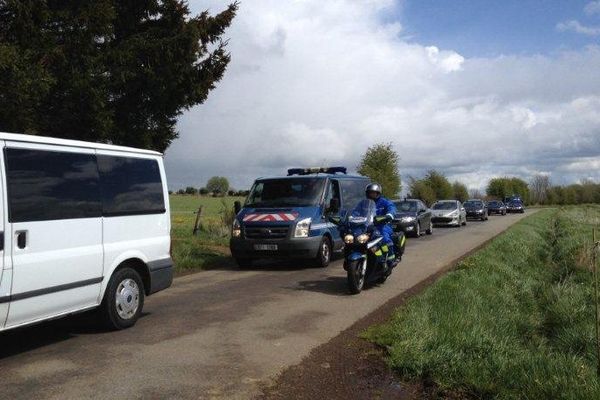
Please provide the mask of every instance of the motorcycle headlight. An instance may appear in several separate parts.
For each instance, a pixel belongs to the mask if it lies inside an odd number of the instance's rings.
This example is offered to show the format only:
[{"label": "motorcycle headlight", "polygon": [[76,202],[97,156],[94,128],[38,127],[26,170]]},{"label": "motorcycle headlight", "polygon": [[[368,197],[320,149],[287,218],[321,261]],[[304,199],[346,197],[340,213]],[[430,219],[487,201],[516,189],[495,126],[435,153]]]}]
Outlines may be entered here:
[{"label": "motorcycle headlight", "polygon": [[403,217],[401,218],[401,222],[406,223],[410,223],[414,221],[415,219],[414,217],[408,216],[407,217]]},{"label": "motorcycle headlight", "polygon": [[350,234],[348,234],[344,236],[344,242],[347,244],[352,244],[354,241],[354,236]]},{"label": "motorcycle headlight", "polygon": [[297,222],[294,234],[294,237],[308,237],[309,235],[310,230],[311,218],[306,218]]},{"label": "motorcycle headlight", "polygon": [[240,237],[241,235],[241,226],[238,220],[236,219],[234,219],[232,226],[232,237]]},{"label": "motorcycle headlight", "polygon": [[357,237],[357,242],[361,244],[362,244],[366,243],[369,239],[369,235],[367,234],[362,234]]}]

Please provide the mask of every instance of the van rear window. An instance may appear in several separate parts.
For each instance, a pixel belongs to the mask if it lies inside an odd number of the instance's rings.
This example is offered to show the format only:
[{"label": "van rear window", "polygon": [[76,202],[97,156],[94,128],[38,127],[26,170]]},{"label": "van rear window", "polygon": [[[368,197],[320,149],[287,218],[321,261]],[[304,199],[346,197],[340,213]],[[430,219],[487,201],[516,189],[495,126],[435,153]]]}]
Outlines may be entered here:
[{"label": "van rear window", "polygon": [[102,212],[98,172],[95,155],[65,152],[46,151],[11,148],[5,149],[9,218],[10,222],[21,222],[100,217]]},{"label": "van rear window", "polygon": [[112,216],[164,213],[165,209],[163,190],[158,161],[150,159],[97,155],[102,192],[103,216]]}]

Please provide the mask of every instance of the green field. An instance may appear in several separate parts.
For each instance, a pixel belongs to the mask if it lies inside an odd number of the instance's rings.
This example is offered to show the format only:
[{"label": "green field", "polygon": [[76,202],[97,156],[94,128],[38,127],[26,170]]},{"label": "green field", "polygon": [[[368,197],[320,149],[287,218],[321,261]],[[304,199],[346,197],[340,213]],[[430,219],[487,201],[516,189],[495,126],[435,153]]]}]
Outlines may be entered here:
[{"label": "green field", "polygon": [[387,349],[389,365],[406,381],[421,382],[435,387],[440,398],[559,399],[600,399],[600,380],[596,374],[593,275],[590,271],[591,237],[592,227],[600,221],[600,207],[581,208],[574,207],[561,210],[543,210],[523,220],[483,249],[460,263],[456,270],[448,274],[396,311],[388,323],[369,329],[364,336]]},{"label": "green field", "polygon": [[[232,210],[234,201],[239,200],[243,202],[244,198],[232,197],[217,198],[192,195],[171,195],[170,200],[172,227],[172,252],[177,274],[199,269],[204,269],[228,261],[228,243],[230,232],[230,226],[223,221],[223,213],[225,209]],[[196,213],[200,205],[204,208],[200,222],[202,228],[196,236],[192,235]]]}]

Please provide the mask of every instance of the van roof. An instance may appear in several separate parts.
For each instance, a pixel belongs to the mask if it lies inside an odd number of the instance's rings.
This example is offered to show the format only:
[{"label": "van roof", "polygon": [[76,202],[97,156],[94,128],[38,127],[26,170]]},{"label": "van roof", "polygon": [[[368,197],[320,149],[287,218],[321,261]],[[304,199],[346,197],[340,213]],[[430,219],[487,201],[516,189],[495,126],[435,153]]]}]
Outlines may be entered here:
[{"label": "van roof", "polygon": [[329,177],[342,180],[351,179],[361,179],[368,180],[369,178],[364,176],[358,175],[333,174],[332,174],[322,173],[316,174],[301,175],[283,176],[272,176],[260,177],[255,180],[278,179],[287,179],[310,178],[314,178],[316,177],[321,178],[325,178]]},{"label": "van roof", "polygon": [[49,144],[84,148],[88,148],[136,153],[162,156],[160,152],[149,150],[130,147],[83,141],[32,135],[0,132],[0,140],[45,144]]}]

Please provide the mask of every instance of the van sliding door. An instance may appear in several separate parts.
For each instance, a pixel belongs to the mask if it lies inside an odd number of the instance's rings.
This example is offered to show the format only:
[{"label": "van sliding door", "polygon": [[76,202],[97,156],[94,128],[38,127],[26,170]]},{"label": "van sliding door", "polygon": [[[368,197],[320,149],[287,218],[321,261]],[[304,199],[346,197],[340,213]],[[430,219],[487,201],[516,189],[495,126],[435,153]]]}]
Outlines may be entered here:
[{"label": "van sliding door", "polygon": [[13,278],[10,308],[6,326],[15,326],[97,305],[102,281],[102,240],[101,201],[98,169],[94,150],[51,145],[31,144],[7,141],[4,154],[7,186],[8,210],[11,229],[6,235],[6,242],[11,251]]}]

